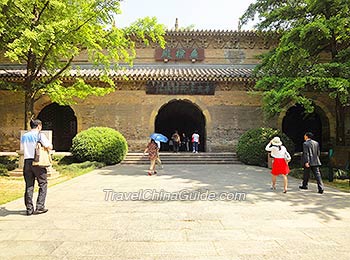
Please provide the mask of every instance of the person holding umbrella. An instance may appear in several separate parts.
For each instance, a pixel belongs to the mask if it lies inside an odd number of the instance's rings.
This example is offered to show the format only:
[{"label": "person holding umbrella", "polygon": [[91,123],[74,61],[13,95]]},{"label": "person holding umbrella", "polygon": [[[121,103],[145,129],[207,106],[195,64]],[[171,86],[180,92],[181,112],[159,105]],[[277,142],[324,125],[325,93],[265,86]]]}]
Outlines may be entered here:
[{"label": "person holding umbrella", "polygon": [[150,161],[150,168],[148,174],[150,176],[153,174],[157,174],[156,170],[155,172],[155,166],[158,159],[160,162],[159,155],[160,143],[158,144],[157,142],[162,142],[166,143],[168,140],[169,139],[165,136],[161,134],[157,133],[153,133],[150,137],[151,139],[146,148],[144,151],[144,155],[148,152],[149,157]]},{"label": "person holding umbrella", "polygon": [[145,155],[148,151],[148,155],[150,162],[150,167],[148,173],[149,177],[150,176],[153,174],[157,174],[156,170],[155,172],[155,167],[156,161],[158,157],[158,146],[154,139],[151,139],[143,153]]}]

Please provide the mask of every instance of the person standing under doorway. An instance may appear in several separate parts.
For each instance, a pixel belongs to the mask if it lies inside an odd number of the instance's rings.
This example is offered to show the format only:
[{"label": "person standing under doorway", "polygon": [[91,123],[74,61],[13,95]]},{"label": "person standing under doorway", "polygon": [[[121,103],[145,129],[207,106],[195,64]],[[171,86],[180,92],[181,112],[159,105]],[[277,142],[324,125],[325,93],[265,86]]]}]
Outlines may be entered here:
[{"label": "person standing under doorway", "polygon": [[198,131],[195,131],[192,136],[192,143],[193,149],[193,153],[198,153],[199,137],[200,137],[198,133]]},{"label": "person standing under doorway", "polygon": [[298,187],[301,189],[308,189],[308,184],[310,176],[310,170],[312,171],[314,175],[317,182],[318,189],[318,193],[323,194],[324,192],[324,188],[319,167],[321,166],[321,162],[319,157],[320,155],[320,147],[318,142],[312,139],[314,135],[310,132],[306,132],[308,133],[305,133],[304,137],[305,143],[304,141],[303,145],[302,164],[304,169],[303,174],[303,181],[301,186]]},{"label": "person standing under doorway", "polygon": [[189,152],[189,139],[184,132],[182,135],[182,144],[184,148],[184,151]]},{"label": "person standing under doorway", "polygon": [[[24,199],[26,208],[26,212],[28,216],[34,214],[42,214],[48,211],[45,207],[45,203],[47,192],[47,171],[46,167],[37,166],[33,166],[33,163],[35,155],[35,149],[38,141],[47,149],[53,149],[52,145],[48,139],[45,134],[40,133],[42,126],[42,122],[37,119],[35,120],[31,120],[30,124],[31,130],[23,135],[21,138],[21,143],[23,147],[24,155],[24,165],[23,172],[25,183],[25,190]],[[36,209],[34,212],[33,197],[34,187],[36,178],[39,186],[39,191],[36,204]]]},{"label": "person standing under doorway", "polygon": [[179,136],[177,129],[173,135],[172,136],[173,146],[173,150],[176,154],[177,153],[179,152],[180,140],[181,142],[180,138],[180,134]]}]

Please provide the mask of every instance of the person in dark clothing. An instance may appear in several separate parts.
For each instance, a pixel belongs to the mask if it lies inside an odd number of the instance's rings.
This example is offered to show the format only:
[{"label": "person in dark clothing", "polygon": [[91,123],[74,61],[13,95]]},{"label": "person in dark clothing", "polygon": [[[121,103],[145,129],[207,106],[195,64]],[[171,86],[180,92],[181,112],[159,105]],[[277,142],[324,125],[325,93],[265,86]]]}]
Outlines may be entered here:
[{"label": "person in dark clothing", "polygon": [[308,189],[308,184],[310,176],[310,170],[312,171],[314,175],[317,182],[318,189],[318,193],[323,194],[324,190],[324,186],[322,180],[320,171],[319,167],[321,166],[321,162],[319,157],[320,155],[320,147],[318,142],[312,139],[314,135],[310,132],[306,132],[304,136],[303,151],[302,158],[302,162],[304,170],[303,175],[303,181],[301,186],[298,187],[301,189]]},{"label": "person in dark clothing", "polygon": [[177,129],[173,135],[172,134],[173,148],[174,152],[177,153],[179,152],[180,140],[180,134],[179,136]]},{"label": "person in dark clothing", "polygon": [[184,132],[182,135],[182,144],[184,151],[189,152],[189,139]]}]

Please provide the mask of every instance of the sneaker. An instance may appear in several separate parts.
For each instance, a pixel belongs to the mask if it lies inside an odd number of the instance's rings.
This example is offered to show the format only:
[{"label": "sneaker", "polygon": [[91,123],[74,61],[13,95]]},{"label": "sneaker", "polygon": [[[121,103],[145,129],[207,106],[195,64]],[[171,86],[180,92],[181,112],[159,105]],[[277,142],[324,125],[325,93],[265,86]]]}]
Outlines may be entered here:
[{"label": "sneaker", "polygon": [[43,214],[49,211],[47,210],[49,209],[42,208],[44,209],[39,209],[35,210],[33,214],[38,215],[39,214]]}]

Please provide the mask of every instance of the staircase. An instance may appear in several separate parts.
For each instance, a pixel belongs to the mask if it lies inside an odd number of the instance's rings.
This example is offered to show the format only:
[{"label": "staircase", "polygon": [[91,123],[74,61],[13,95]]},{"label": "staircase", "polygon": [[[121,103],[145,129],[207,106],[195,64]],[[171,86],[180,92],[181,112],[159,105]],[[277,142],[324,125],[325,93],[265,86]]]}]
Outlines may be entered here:
[{"label": "staircase", "polygon": [[[160,152],[160,158],[163,164],[241,164],[236,155],[236,153],[230,153],[226,152],[218,153],[189,153],[183,152],[178,153]],[[149,164],[148,154],[145,156],[141,153],[128,153],[125,159],[120,163],[126,165],[145,164]]]}]

